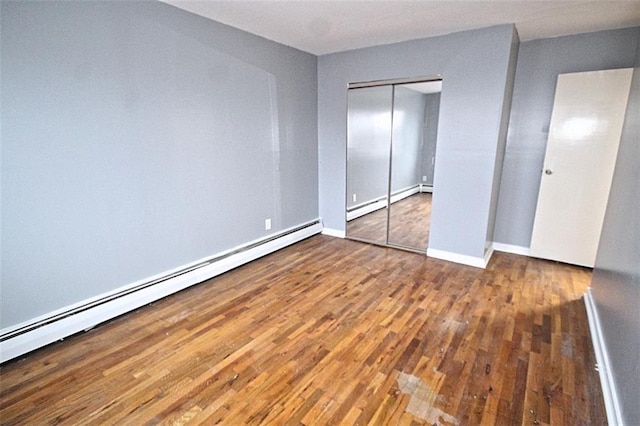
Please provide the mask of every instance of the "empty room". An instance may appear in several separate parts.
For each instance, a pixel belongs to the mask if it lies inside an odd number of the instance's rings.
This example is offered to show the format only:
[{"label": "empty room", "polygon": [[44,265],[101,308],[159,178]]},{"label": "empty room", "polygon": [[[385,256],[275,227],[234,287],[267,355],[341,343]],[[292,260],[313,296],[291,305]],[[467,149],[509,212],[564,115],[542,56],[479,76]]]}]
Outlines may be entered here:
[{"label": "empty room", "polygon": [[0,419],[2,425],[48,424],[489,425],[633,425],[640,424],[640,142],[640,4],[636,1],[568,2],[322,1],[35,1],[1,0],[0,5]]}]

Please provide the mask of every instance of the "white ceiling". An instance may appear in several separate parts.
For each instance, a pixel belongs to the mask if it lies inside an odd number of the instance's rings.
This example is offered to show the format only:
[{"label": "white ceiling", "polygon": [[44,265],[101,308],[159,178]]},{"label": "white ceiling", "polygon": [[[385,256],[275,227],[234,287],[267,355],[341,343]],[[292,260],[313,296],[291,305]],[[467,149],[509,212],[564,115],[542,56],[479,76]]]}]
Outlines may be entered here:
[{"label": "white ceiling", "polygon": [[359,48],[445,34],[506,23],[515,23],[520,37],[521,41],[609,29],[622,28],[640,25],[640,0],[578,1],[503,0],[499,1],[467,1],[443,0],[435,1],[413,0],[331,0],[327,1],[311,0],[225,0],[161,0],[177,7],[295,48],[318,55]]}]

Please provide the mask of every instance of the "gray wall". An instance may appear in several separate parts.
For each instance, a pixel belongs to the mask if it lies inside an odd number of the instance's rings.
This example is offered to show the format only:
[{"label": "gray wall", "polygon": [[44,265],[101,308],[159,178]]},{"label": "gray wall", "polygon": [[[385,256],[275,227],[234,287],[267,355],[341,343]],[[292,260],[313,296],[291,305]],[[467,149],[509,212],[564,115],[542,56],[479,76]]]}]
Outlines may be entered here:
[{"label": "gray wall", "polygon": [[391,171],[391,189],[392,193],[417,185],[420,178],[421,150],[424,128],[424,124],[426,100],[426,95],[416,91],[400,86],[395,86],[393,107],[394,111]]},{"label": "gray wall", "polygon": [[507,78],[505,82],[505,87],[503,103],[503,109],[500,123],[498,144],[496,148],[496,165],[494,172],[489,215],[488,226],[485,243],[485,247],[488,248],[494,243],[494,234],[496,222],[496,218],[499,202],[500,189],[504,164],[505,151],[512,104],[512,100],[515,83],[515,77],[517,66],[519,46],[519,38],[514,28],[514,36],[512,41],[508,67]]},{"label": "gray wall", "polygon": [[[389,183],[390,142],[392,133],[391,122],[392,86],[380,86],[354,89],[349,90],[348,97],[348,165],[347,204],[349,208],[387,196]],[[352,199],[356,194],[356,202]]]},{"label": "gray wall", "polygon": [[631,88],[631,92],[611,189],[592,280],[592,292],[601,323],[605,344],[609,357],[625,424],[632,425],[640,424],[640,404],[638,404],[638,380],[640,374],[640,192],[640,50],[639,48]]},{"label": "gray wall", "polygon": [[632,67],[638,47],[639,27],[524,42],[520,44],[507,141],[494,236],[495,241],[529,248],[540,182],[540,176],[545,152],[557,76],[561,73]]},{"label": "gray wall", "polygon": [[439,189],[434,193],[430,248],[476,257],[484,256],[491,202],[494,173],[510,58],[514,34],[513,25],[504,25],[484,29],[321,56],[318,60],[318,134],[319,154],[320,210],[325,226],[339,230],[345,230],[345,163],[347,86],[349,82],[380,80],[395,78],[443,75],[438,138],[438,156],[433,184]]},{"label": "gray wall", "polygon": [[[347,128],[348,148],[347,179],[347,209],[387,196],[389,185],[390,154],[392,151],[391,172],[391,189],[392,193],[418,184],[421,160],[420,153],[423,134],[426,99],[425,94],[399,86],[380,86],[352,89],[348,90],[348,124]],[[392,119],[391,107],[393,107],[393,130],[391,129]],[[352,201],[355,193],[357,201]],[[390,148],[393,139],[393,149]]]},{"label": "gray wall", "polygon": [[[433,93],[426,95],[426,103],[424,123],[424,139],[422,152],[421,156],[422,160],[420,176],[420,182],[429,185],[433,185],[433,180],[435,165],[435,159],[437,144],[437,131],[439,115],[440,99],[440,93]],[[426,181],[422,181],[422,176],[426,176]]]},{"label": "gray wall", "polygon": [[[231,28],[158,2],[1,2],[2,139],[1,179],[2,284],[1,327],[10,326],[46,313],[318,217],[316,57]],[[264,231],[264,219],[272,218],[273,230]]]}]

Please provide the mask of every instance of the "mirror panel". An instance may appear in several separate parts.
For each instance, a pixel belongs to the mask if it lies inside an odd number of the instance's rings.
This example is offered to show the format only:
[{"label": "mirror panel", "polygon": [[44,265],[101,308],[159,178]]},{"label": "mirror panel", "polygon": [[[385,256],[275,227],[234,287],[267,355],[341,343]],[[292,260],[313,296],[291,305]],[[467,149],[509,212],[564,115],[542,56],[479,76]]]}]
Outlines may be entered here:
[{"label": "mirror panel", "polygon": [[428,245],[438,120],[442,79],[434,79],[420,82],[372,83],[378,85],[352,88],[348,92],[347,167],[347,215],[346,237],[355,239],[425,253]]},{"label": "mirror panel", "polygon": [[437,134],[437,120],[441,82],[431,82],[394,86],[391,176],[391,201],[389,209],[388,244],[423,252],[427,250],[431,213],[431,196],[433,177],[433,166],[435,155],[435,142]]},{"label": "mirror panel", "polygon": [[394,86],[392,146],[391,169],[391,199],[389,215],[389,236],[388,243],[409,248],[426,250],[426,240],[424,236],[426,229],[416,229],[417,222],[420,217],[419,212],[421,157],[425,113],[426,95],[406,87],[400,86]]},{"label": "mirror panel", "polygon": [[387,198],[389,182],[391,123],[392,85],[352,89],[348,90],[347,169],[347,220],[346,233],[348,237],[386,245],[387,237]]},{"label": "mirror panel", "polygon": [[428,189],[432,190],[433,184],[437,138],[439,114],[441,94],[439,90],[438,92],[428,93],[427,97],[425,119],[424,138],[422,158],[423,181],[422,182]]}]

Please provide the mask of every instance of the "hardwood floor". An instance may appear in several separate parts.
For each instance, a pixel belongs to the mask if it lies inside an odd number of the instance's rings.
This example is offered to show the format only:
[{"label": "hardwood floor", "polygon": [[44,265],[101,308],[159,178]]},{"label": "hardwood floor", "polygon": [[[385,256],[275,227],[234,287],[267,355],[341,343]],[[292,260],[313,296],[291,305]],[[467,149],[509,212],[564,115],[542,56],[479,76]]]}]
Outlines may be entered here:
[{"label": "hardwood floor", "polygon": [[500,253],[495,254],[487,270],[457,265],[416,254],[325,236],[316,236],[83,333],[0,366],[0,422],[4,424],[291,424],[317,425],[354,424],[455,425],[478,424],[606,424],[604,409],[582,298],[591,276],[588,269]]},{"label": "hardwood floor", "polygon": [[[432,193],[417,193],[391,205],[389,224],[389,242],[395,244],[426,252],[429,237]],[[362,239],[386,245],[387,209],[381,209],[347,222],[347,235],[351,238]]]},{"label": "hardwood floor", "polygon": [[346,235],[350,238],[362,239],[380,244],[386,244],[386,240],[387,236],[386,232],[387,222],[387,208],[383,208],[372,212],[347,222]]},{"label": "hardwood floor", "polygon": [[432,197],[432,193],[417,193],[391,205],[390,211],[389,228],[389,242],[398,245],[414,248],[426,252],[429,237],[431,213]]}]

